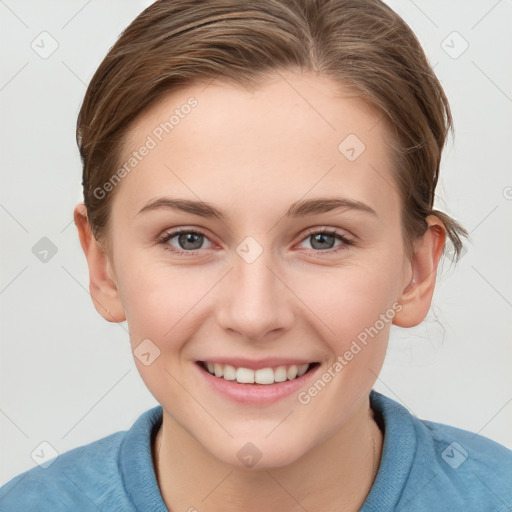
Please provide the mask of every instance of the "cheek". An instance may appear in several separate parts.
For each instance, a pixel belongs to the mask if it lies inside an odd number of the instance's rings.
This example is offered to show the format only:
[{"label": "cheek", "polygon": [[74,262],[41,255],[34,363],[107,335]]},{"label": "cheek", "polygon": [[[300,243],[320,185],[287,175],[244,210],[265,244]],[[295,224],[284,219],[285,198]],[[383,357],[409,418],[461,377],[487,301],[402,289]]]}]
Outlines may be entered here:
[{"label": "cheek", "polygon": [[[123,283],[122,298],[129,326],[131,346],[138,371],[146,386],[160,404],[172,404],[175,409],[183,406],[182,401],[186,401],[177,382],[182,382],[182,362],[186,355],[184,350],[187,346],[187,342],[193,338],[201,321],[199,317],[201,300],[213,285],[211,276],[205,280],[194,278],[183,269],[153,264],[143,266],[143,271],[128,273],[128,279]],[[149,358],[142,356],[149,352]]]},{"label": "cheek", "polygon": [[[312,286],[302,288],[301,293],[307,294],[306,303],[314,305],[312,309],[320,318],[316,325],[321,326],[324,339],[331,355],[330,360],[324,371],[313,384],[299,395],[298,400],[307,412],[312,430],[318,429],[331,433],[347,420],[356,404],[361,401],[372,386],[381,370],[385,357],[392,320],[400,307],[395,300],[396,281],[398,273],[393,262],[397,261],[394,257],[375,259],[372,266],[361,262],[360,266],[343,269],[325,279],[322,288]],[[330,426],[326,426],[324,418],[330,418]],[[337,404],[336,408],[331,407],[333,403]]]},{"label": "cheek", "polygon": [[137,258],[127,258],[122,262],[123,276],[120,294],[130,330],[130,336],[133,347],[147,338],[155,341],[162,351],[178,351],[186,342],[201,323],[202,301],[216,284],[218,277],[211,269],[196,267],[172,266],[163,259],[148,261],[137,260]]},{"label": "cheek", "polygon": [[[295,278],[294,291],[311,310],[318,319],[317,323],[321,328],[326,340],[332,340],[332,344],[338,351],[342,349],[368,327],[373,326],[380,316],[393,307],[396,301],[400,273],[393,261],[397,261],[396,256],[383,254],[381,258],[375,257],[369,262],[360,261],[356,264],[338,268],[328,268],[324,274],[305,272]],[[393,311],[389,311],[388,316],[392,315]],[[381,326],[381,331],[387,331]]]}]

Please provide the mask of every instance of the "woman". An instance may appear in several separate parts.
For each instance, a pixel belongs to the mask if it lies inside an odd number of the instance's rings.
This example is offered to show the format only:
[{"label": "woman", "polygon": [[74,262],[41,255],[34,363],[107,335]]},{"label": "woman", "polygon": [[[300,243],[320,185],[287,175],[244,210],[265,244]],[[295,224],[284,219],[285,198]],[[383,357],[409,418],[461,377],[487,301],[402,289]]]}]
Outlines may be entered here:
[{"label": "woman", "polygon": [[400,17],[379,0],[203,2],[161,0],[150,6],[132,22],[106,56],[89,85],[78,119],[77,138],[83,162],[84,203],[75,207],[75,221],[90,273],[90,290],[96,309],[109,322],[128,322],[134,359],[143,381],[161,405],[143,414],[128,432],[120,432],[58,456],[50,465],[21,474],[0,490],[1,510],[247,510],[367,511],[376,510],[496,510],[511,502],[512,452],[487,438],[453,427],[416,418],[396,402],[372,389],[384,361],[391,324],[408,328],[420,324],[429,310],[438,266],[448,237],[458,255],[466,232],[457,222],[433,207],[441,154],[452,121],[448,101],[415,36]]}]

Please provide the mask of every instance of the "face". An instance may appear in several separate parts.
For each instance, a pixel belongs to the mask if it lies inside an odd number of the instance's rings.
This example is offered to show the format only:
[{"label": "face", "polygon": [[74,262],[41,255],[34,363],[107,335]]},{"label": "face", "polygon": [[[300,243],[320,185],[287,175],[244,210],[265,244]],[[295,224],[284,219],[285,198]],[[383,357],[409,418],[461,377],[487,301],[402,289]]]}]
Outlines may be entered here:
[{"label": "face", "polygon": [[[109,227],[112,255],[110,269],[129,328],[135,362],[146,385],[164,409],[164,422],[174,422],[211,454],[225,462],[243,467],[245,456],[261,457],[260,468],[288,465],[347,426],[360,411],[381,369],[393,316],[400,308],[399,299],[411,276],[411,266],[403,247],[399,196],[393,180],[384,124],[378,113],[366,106],[333,81],[313,75],[286,73],[251,91],[218,81],[189,87],[169,96],[142,116],[129,133],[123,163],[136,158],[116,190]],[[171,128],[164,124],[175,113]]]}]

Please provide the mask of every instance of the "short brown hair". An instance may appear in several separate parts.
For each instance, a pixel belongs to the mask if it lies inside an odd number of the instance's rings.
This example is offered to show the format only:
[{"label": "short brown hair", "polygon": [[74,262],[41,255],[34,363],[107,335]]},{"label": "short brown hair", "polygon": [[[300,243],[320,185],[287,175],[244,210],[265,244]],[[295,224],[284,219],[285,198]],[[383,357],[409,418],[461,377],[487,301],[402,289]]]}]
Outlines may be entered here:
[{"label": "short brown hair", "polygon": [[426,217],[432,213],[441,219],[453,244],[455,259],[459,256],[462,246],[461,236],[467,236],[465,229],[447,215],[433,208],[442,152],[448,131],[454,127],[448,100],[415,35],[399,15],[380,0],[159,0],[148,7],[126,28],[99,66],[88,87],[77,121],[77,141],[82,160],[84,201],[91,229],[97,240],[105,239],[114,189],[100,199],[94,192],[111,178],[120,164],[120,157],[127,134],[135,119],[167,94],[188,85],[216,78],[249,87],[258,87],[272,72],[283,70],[311,71],[330,78],[354,91],[357,97],[377,108],[384,117],[388,129],[395,178],[402,201],[402,219],[405,245],[410,253],[413,240],[427,230]]}]

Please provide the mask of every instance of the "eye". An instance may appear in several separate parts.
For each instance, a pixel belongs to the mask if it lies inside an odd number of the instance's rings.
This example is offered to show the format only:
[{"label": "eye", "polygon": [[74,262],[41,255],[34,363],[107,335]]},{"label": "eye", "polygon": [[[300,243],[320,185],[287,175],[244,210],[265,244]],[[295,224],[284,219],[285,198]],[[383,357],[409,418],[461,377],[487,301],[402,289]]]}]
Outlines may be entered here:
[{"label": "eye", "polygon": [[[204,241],[208,239],[205,234],[200,231],[183,228],[169,233],[165,233],[158,241],[164,249],[179,257],[196,255],[203,247]],[[348,238],[347,236],[332,229],[325,228],[320,230],[316,229],[309,231],[303,241],[311,240],[312,249],[307,252],[315,255],[321,253],[336,253],[341,250],[346,250],[349,246],[353,245],[353,241]],[[334,245],[337,239],[339,242],[338,246]],[[174,244],[170,242],[174,239],[176,239]],[[215,245],[210,242],[210,246]]]},{"label": "eye", "polygon": [[[206,235],[198,231],[185,229],[181,229],[169,233],[165,233],[158,241],[158,243],[162,244],[165,250],[169,251],[176,256],[192,255],[196,254],[196,251],[200,250],[205,240],[207,240]],[[177,247],[170,242],[174,239],[176,239]]]},{"label": "eye", "polygon": [[[316,229],[308,232],[304,241],[310,240],[311,245],[314,253],[322,252],[335,253],[341,250],[347,249],[353,242],[346,235],[331,229],[326,228],[320,230]],[[336,239],[341,243],[333,250]]]}]

